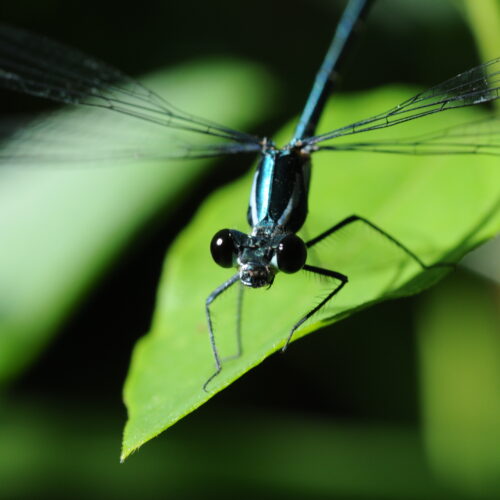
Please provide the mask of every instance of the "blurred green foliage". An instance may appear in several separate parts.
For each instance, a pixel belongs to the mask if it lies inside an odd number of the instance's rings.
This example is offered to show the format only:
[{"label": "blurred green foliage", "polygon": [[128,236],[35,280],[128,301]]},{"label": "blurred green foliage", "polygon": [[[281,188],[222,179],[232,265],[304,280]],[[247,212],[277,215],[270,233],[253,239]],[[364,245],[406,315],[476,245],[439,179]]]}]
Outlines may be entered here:
[{"label": "blurred green foliage", "polygon": [[[104,147],[106,152],[123,149],[120,139],[129,145],[127,134],[139,134],[140,120],[125,120],[115,113],[79,109],[60,111],[42,118],[1,143],[5,156],[9,157],[9,147],[20,145],[24,156],[38,158],[57,153],[57,147],[61,142],[76,160],[71,164],[58,163],[52,168],[42,165],[4,167],[0,173],[0,232],[3,240],[0,266],[0,382],[18,374],[36,355],[54,333],[64,318],[123,248],[139,235],[142,227],[153,220],[160,211],[172,218],[180,196],[186,197],[213,162],[207,160],[190,162],[136,161],[109,166],[98,163],[78,163],[78,153],[96,155]],[[221,121],[243,128],[263,114],[268,96],[263,90],[272,86],[262,71],[249,64],[215,60],[181,66],[175,71],[157,73],[144,79],[144,84],[189,109],[201,109],[205,116],[219,115]],[[165,147],[165,135],[149,133],[149,146],[158,149]],[[43,125],[40,139],[37,135],[37,125]],[[222,109],[217,105],[223,98],[226,104]]]},{"label": "blurred green foliage", "polygon": [[[457,498],[453,492],[438,483],[428,467],[420,438],[415,429],[404,426],[342,423],[309,416],[292,416],[286,413],[232,412],[198,416],[187,424],[182,422],[168,433],[168,439],[161,438],[121,465],[115,460],[119,437],[115,432],[118,421],[77,408],[60,407],[54,402],[49,410],[44,403],[17,403],[16,407],[6,406],[0,416],[0,468],[2,475],[0,498],[59,497],[59,493],[76,498],[155,498],[164,494],[178,498],[254,498],[258,495],[267,498],[373,498],[396,499],[409,498],[436,499]],[[28,473],[31,481],[24,480]]]},{"label": "blurred green foliage", "polygon": [[422,300],[418,320],[418,340],[421,368],[422,412],[424,435],[430,460],[435,470],[450,484],[456,485],[474,498],[495,497],[500,491],[500,314],[498,290],[479,278],[465,274],[459,274],[450,278],[427,294]]}]

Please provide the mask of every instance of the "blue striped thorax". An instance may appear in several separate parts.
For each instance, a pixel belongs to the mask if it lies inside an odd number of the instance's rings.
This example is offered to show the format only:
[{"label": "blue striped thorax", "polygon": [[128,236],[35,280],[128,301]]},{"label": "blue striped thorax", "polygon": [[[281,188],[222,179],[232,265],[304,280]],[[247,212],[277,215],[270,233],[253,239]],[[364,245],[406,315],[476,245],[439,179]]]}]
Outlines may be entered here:
[{"label": "blue striped thorax", "polygon": [[304,153],[298,148],[279,150],[270,148],[263,153],[255,174],[251,192],[247,217],[248,222],[252,228],[267,227],[281,227],[282,231],[297,232],[302,226],[307,216],[308,206],[307,198],[310,179],[310,158],[308,154]]}]

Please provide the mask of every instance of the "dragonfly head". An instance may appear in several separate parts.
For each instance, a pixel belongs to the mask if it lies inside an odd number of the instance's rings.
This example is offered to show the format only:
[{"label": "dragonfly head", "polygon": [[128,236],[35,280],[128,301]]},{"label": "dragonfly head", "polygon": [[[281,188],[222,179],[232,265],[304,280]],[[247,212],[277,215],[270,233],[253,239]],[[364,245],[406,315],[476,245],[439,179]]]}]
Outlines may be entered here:
[{"label": "dragonfly head", "polygon": [[243,285],[256,288],[272,285],[277,272],[294,273],[302,269],[306,261],[307,251],[304,242],[294,233],[273,232],[266,229],[254,231],[250,236],[235,230],[223,229],[215,234],[211,242],[210,248],[213,259],[219,265],[226,268],[235,267],[239,269],[240,280]]}]

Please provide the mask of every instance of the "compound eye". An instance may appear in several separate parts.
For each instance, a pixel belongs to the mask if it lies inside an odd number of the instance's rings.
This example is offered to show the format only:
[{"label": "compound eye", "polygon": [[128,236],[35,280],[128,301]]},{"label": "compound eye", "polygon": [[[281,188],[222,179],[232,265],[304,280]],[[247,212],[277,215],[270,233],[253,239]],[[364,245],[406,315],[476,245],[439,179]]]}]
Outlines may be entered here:
[{"label": "compound eye", "polygon": [[294,234],[289,234],[282,239],[278,246],[276,256],[277,254],[277,262],[279,270],[286,273],[294,273],[302,269],[306,261],[307,255],[307,250],[305,244],[299,237]]},{"label": "compound eye", "polygon": [[210,246],[210,249],[213,260],[221,267],[228,268],[232,267],[233,263],[233,258],[236,253],[236,249],[234,241],[232,237],[231,231],[227,229],[224,229],[217,232],[212,239]]}]

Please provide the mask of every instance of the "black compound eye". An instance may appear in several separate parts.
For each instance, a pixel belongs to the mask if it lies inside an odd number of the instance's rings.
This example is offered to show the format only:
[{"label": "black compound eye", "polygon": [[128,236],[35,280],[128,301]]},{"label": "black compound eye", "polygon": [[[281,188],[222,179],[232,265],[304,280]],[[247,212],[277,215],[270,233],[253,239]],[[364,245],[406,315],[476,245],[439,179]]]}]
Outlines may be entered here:
[{"label": "black compound eye", "polygon": [[233,263],[233,258],[236,253],[236,249],[234,241],[231,234],[231,230],[224,229],[217,232],[211,240],[210,249],[212,257],[219,266],[226,268],[232,267]]},{"label": "black compound eye", "polygon": [[278,246],[276,254],[278,267],[280,271],[287,273],[294,273],[302,269],[306,261],[307,255],[307,250],[305,244],[299,237],[294,234],[289,234],[282,239]]}]

